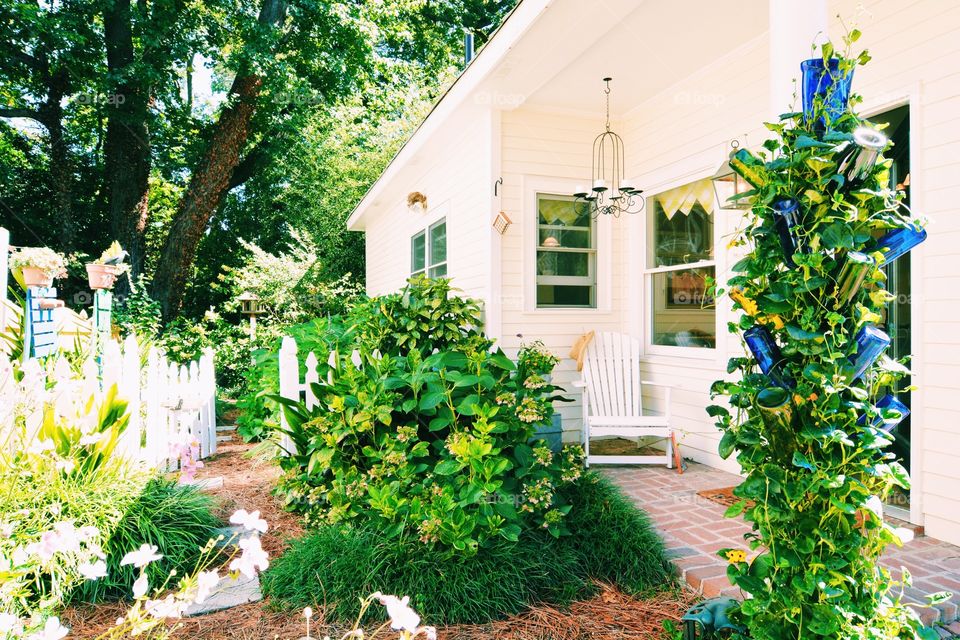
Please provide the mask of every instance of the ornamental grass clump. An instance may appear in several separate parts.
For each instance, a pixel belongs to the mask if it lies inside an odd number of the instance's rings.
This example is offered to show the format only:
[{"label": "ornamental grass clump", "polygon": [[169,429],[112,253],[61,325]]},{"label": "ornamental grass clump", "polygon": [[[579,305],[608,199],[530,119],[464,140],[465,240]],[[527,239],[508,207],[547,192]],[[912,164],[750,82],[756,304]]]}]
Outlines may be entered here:
[{"label": "ornamental grass clump", "polygon": [[[766,127],[777,136],[765,142],[758,158],[740,153],[740,173],[754,185],[752,210],[733,245],[744,247],[747,255],[733,266],[728,292],[743,314],[729,331],[743,334],[752,357],[732,357],[727,370],[739,379],[713,383],[713,395],[728,398],[729,405],[708,407],[723,432],[719,453],[725,458],[735,454],[746,479],[733,491],[740,500],[726,512],[731,518],[741,514],[754,530],[745,537],[750,549],[723,550],[731,582],[748,595],[734,615],[754,640],[882,638],[914,638],[921,626],[915,613],[901,602],[900,591],[878,561],[886,545],[907,543],[909,532],[892,528],[882,518],[882,503],[894,487],[908,488],[908,474],[889,451],[891,431],[907,410],[894,398],[899,380],[910,373],[904,365],[881,354],[888,341],[881,328],[891,293],[885,289],[883,266],[924,237],[923,222],[903,206],[904,193],[891,186],[890,161],[875,156],[887,140],[834,93],[848,87],[855,66],[869,61],[867,54],[835,57],[832,45],[822,47],[823,68],[829,69],[802,113],[790,113]],[[860,34],[854,30],[845,39],[848,51]]]},{"label": "ornamental grass clump", "polygon": [[360,303],[342,322],[343,333],[327,342],[335,347],[319,368],[319,382],[310,386],[319,404],[310,411],[301,403],[283,400],[291,451],[279,461],[285,472],[279,487],[289,507],[306,514],[312,523],[338,523],[357,519],[371,522],[388,538],[412,539],[453,552],[472,554],[487,541],[496,538],[516,541],[525,529],[542,528],[557,537],[566,533],[564,520],[571,507],[557,490],[579,476],[583,456],[577,446],[555,454],[540,442],[529,443],[539,423],[550,421],[559,388],[547,382],[556,360],[537,345],[523,351],[519,367],[480,332],[480,311],[476,303],[453,295],[447,280],[413,279],[401,293]]}]

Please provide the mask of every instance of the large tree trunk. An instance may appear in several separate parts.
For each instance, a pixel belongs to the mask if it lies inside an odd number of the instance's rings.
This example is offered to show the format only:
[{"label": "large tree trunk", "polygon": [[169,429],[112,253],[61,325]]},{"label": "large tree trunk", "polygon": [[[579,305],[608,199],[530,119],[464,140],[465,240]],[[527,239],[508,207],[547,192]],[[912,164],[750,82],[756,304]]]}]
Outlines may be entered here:
[{"label": "large tree trunk", "polygon": [[[108,69],[110,76],[121,79],[111,88],[113,94],[108,102],[106,137],[104,145],[106,188],[109,195],[109,206],[112,230],[115,237],[128,252],[132,275],[141,274],[144,258],[144,234],[148,218],[148,188],[151,163],[151,152],[148,122],[149,88],[141,83],[134,67],[136,61],[133,41],[130,0],[107,0],[103,13]],[[127,279],[120,279],[117,284],[119,294],[125,293]]]},{"label": "large tree trunk", "polygon": [[74,250],[77,237],[77,223],[73,210],[73,182],[74,178],[72,164],[63,126],[63,111],[62,102],[67,90],[67,79],[65,71],[50,79],[47,98],[39,110],[40,120],[47,130],[50,150],[50,172],[59,227],[59,245],[66,251]]},{"label": "large tree trunk", "polygon": [[[207,152],[192,174],[188,189],[182,198],[161,251],[153,282],[152,295],[160,303],[164,322],[174,318],[182,306],[185,288],[191,273],[199,243],[213,215],[219,208],[230,187],[234,171],[240,163],[240,156],[248,141],[250,123],[254,113],[262,82],[258,75],[240,72],[231,86],[229,106],[221,114],[217,123]],[[285,19],[287,0],[263,0],[259,20],[262,25],[275,26]]]}]

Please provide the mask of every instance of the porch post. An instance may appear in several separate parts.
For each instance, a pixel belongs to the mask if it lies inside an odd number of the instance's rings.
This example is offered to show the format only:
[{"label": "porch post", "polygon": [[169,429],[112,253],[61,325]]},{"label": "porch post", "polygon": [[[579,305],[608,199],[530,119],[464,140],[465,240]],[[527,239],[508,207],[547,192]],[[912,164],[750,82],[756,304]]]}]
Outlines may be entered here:
[{"label": "porch post", "polygon": [[812,46],[823,42],[828,38],[827,0],[769,0],[770,26],[769,30],[770,100],[769,110],[772,118],[792,110],[791,105],[799,109],[799,105],[795,105],[795,95],[799,96],[799,66],[802,61],[811,57]]}]

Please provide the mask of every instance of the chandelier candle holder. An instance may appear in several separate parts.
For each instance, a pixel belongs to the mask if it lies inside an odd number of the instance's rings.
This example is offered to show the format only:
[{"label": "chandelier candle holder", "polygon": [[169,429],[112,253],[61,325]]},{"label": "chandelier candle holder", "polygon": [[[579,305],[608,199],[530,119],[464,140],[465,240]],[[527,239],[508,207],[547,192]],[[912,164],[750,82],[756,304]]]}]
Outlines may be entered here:
[{"label": "chandelier candle holder", "polygon": [[775,226],[784,255],[786,265],[791,268],[797,267],[793,255],[799,250],[805,253],[809,253],[809,248],[800,243],[797,231],[800,226],[800,212],[798,200],[792,198],[786,198],[774,202],[772,206],[775,220]]},{"label": "chandelier candle holder", "polygon": [[610,114],[610,83],[613,78],[607,77],[602,79],[605,84],[606,106],[606,116],[605,131],[596,137],[593,144],[592,169],[590,187],[578,186],[574,195],[578,204],[586,209],[594,219],[604,214],[619,217],[623,214],[637,214],[645,208],[645,200],[642,195],[643,190],[637,188],[624,177],[625,165],[625,148],[622,138],[611,129]]},{"label": "chandelier candle holder", "polygon": [[908,252],[926,239],[927,235],[926,229],[920,228],[899,228],[888,232],[880,238],[874,251],[878,251],[884,254],[883,264],[889,264]]},{"label": "chandelier candle holder", "polygon": [[853,367],[853,381],[858,380],[879,358],[891,343],[889,336],[875,325],[869,324],[862,327],[856,336],[857,349],[856,354],[851,360]]},{"label": "chandelier candle holder", "polygon": [[880,155],[887,146],[889,142],[888,138],[880,132],[869,127],[862,126],[855,129],[853,133],[853,140],[847,141],[837,147],[836,152],[838,154],[837,173],[843,177],[848,188],[855,188],[860,186],[869,178]]},{"label": "chandelier candle holder", "polygon": [[785,374],[782,369],[783,356],[772,335],[765,327],[757,325],[744,332],[743,336],[747,346],[761,370],[777,386],[786,389],[793,388],[794,384]]}]

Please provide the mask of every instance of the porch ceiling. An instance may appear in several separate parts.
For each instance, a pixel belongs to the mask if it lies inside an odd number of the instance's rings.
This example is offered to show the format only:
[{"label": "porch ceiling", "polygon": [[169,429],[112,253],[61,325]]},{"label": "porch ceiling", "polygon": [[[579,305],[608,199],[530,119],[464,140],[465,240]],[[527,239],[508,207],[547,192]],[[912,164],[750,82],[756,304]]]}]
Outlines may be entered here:
[{"label": "porch ceiling", "polygon": [[[574,28],[565,33],[554,30],[553,37],[538,37],[538,55],[561,60],[562,67],[555,67],[527,89],[524,106],[542,109],[585,113],[602,113],[604,106],[602,77],[613,77],[611,109],[615,118],[624,115],[646,99],[669,88],[679,80],[768,30],[768,0],[652,0],[625,2],[618,0],[557,0],[549,11],[566,14],[564,22]],[[522,66],[526,61],[515,59],[524,55],[519,46],[506,61],[512,67]]]}]

